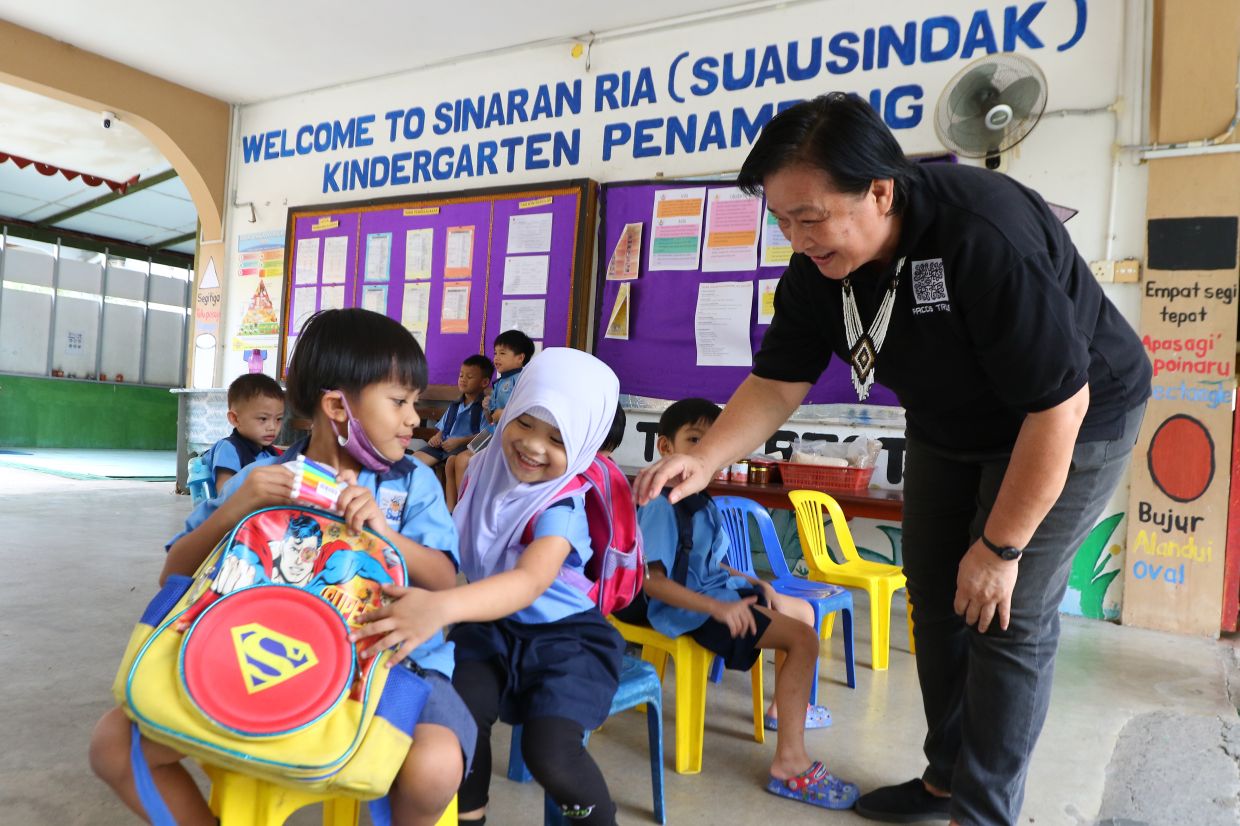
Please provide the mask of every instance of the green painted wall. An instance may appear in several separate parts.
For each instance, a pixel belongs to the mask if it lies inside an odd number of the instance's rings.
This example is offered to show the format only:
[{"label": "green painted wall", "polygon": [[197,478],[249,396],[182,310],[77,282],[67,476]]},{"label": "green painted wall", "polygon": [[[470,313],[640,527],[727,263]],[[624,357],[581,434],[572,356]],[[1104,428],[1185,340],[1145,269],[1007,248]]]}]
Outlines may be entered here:
[{"label": "green painted wall", "polygon": [[0,447],[62,447],[171,450],[176,449],[177,399],[168,389],[102,382],[0,374]]}]

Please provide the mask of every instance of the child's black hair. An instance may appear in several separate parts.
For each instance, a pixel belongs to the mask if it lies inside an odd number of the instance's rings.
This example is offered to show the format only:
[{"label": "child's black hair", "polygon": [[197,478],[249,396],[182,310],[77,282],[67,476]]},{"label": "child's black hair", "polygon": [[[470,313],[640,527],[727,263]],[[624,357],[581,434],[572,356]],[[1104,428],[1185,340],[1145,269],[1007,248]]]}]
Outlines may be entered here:
[{"label": "child's black hair", "polygon": [[694,397],[675,402],[664,411],[659,420],[658,435],[672,439],[684,427],[701,423],[709,425],[714,423],[722,411],[720,407],[707,399]]},{"label": "child's black hair", "polygon": [[339,390],[355,396],[371,384],[388,380],[422,391],[427,386],[427,363],[421,347],[409,331],[393,319],[368,310],[353,308],[319,311],[307,321],[298,338],[286,377],[290,406],[297,415],[312,417],[324,390]]},{"label": "child's black hair", "polygon": [[262,373],[247,373],[234,380],[229,386],[227,394],[227,402],[230,409],[258,397],[270,398],[274,400],[284,401],[285,395],[284,391],[276,380]]},{"label": "child's black hair", "polygon": [[523,366],[527,365],[534,355],[535,351],[534,341],[527,335],[518,329],[512,329],[500,333],[493,342],[493,347],[503,346],[515,354],[524,356]]},{"label": "child's black hair", "polygon": [[616,412],[610,429],[602,444],[599,449],[599,452],[614,452],[622,443],[627,423],[626,415],[621,405],[617,403]]},{"label": "child's black hair", "polygon": [[475,354],[468,357],[462,362],[462,366],[471,366],[479,368],[484,378],[488,380],[494,375],[495,368],[493,362],[485,356],[480,354]]}]

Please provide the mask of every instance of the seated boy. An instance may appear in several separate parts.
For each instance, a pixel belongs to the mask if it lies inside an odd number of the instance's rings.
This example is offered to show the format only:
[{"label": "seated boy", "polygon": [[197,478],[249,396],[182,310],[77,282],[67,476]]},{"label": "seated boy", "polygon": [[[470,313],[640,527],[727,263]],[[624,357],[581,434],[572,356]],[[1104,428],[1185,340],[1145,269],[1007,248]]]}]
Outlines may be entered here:
[{"label": "seated boy", "polygon": [[464,450],[472,438],[482,429],[485,413],[483,405],[484,391],[489,387],[494,364],[483,355],[470,355],[462,364],[458,377],[458,388],[462,395],[459,399],[451,403],[439,424],[439,430],[428,442],[426,446],[412,454],[430,468]]},{"label": "seated boy", "polygon": [[[484,399],[484,419],[482,432],[493,434],[520,374],[535,353],[534,341],[518,329],[501,332],[493,342],[493,363],[498,375],[492,384],[490,395]],[[445,465],[445,500],[450,511],[455,508],[466,469],[475,451],[467,448],[448,459]]]},{"label": "seated boy", "polygon": [[[704,492],[673,506],[663,494],[638,510],[638,520],[644,540],[648,568],[645,611],[648,624],[669,638],[688,633],[696,642],[721,657],[728,669],[748,671],[766,648],[776,650],[775,700],[767,710],[767,727],[777,727],[778,742],[766,789],[771,793],[830,809],[850,809],[859,793],[856,786],[839,779],[807,754],[803,731],[829,724],[829,713],[824,708],[807,706],[819,648],[811,606],[802,600],[776,593],[768,582],[738,575],[726,566],[728,539],[718,509]],[[661,456],[683,451],[697,443],[722,412],[718,406],[706,400],[693,398],[674,403],[660,417],[657,444]],[[626,609],[621,619],[641,621],[641,601],[635,610]],[[681,526],[686,527],[682,543]]]},{"label": "seated boy", "polygon": [[285,410],[285,393],[277,381],[262,373],[244,374],[233,381],[228,390],[228,421],[235,428],[230,435],[220,440],[204,454],[203,459],[212,475],[217,495],[223,488],[224,484],[243,468],[258,459],[280,455],[272,446],[279,433]]}]

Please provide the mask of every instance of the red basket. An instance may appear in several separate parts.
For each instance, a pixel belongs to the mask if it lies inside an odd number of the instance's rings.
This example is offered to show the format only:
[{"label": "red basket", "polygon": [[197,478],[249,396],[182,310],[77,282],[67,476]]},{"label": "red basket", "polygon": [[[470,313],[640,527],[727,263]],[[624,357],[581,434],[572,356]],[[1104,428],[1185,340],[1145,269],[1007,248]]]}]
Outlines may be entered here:
[{"label": "red basket", "polygon": [[867,489],[873,474],[874,468],[833,467],[778,461],[783,485],[788,488],[802,488],[826,491],[862,491]]}]

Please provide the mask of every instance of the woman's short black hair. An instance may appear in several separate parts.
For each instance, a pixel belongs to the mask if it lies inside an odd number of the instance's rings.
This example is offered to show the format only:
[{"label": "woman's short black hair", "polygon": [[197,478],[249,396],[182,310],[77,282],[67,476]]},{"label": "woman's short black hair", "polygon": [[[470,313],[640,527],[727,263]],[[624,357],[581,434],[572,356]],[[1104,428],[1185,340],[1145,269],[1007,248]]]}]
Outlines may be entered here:
[{"label": "woman's short black hair", "polygon": [[618,401],[615,415],[610,429],[602,444],[599,449],[599,452],[613,452],[619,447],[622,442],[627,424],[627,418],[622,406]]},{"label": "woman's short black hair", "polygon": [[789,166],[803,164],[824,171],[838,192],[857,195],[866,192],[874,180],[890,179],[894,180],[894,197],[891,213],[902,212],[907,202],[914,164],[907,159],[895,137],[870,105],[860,97],[840,92],[833,92],[797,104],[778,114],[767,123],[749,153],[737,178],[737,185],[748,194],[757,194],[768,176]]},{"label": "woman's short black hair", "polygon": [[667,407],[660,418],[658,426],[658,435],[673,439],[680,430],[687,426],[701,424],[712,425],[723,411],[718,405],[706,399],[694,397],[680,400]]},{"label": "woman's short black hair", "polygon": [[528,365],[529,361],[534,357],[535,347],[533,340],[525,333],[517,329],[511,329],[502,332],[496,337],[493,343],[493,347],[503,346],[516,355],[524,355],[522,366]]},{"label": "woman's short black hair", "polygon": [[297,415],[312,417],[324,390],[340,390],[354,396],[371,384],[388,380],[422,391],[427,386],[427,363],[421,347],[409,331],[393,319],[368,310],[353,308],[319,311],[308,320],[298,337],[286,377],[289,404]]}]

